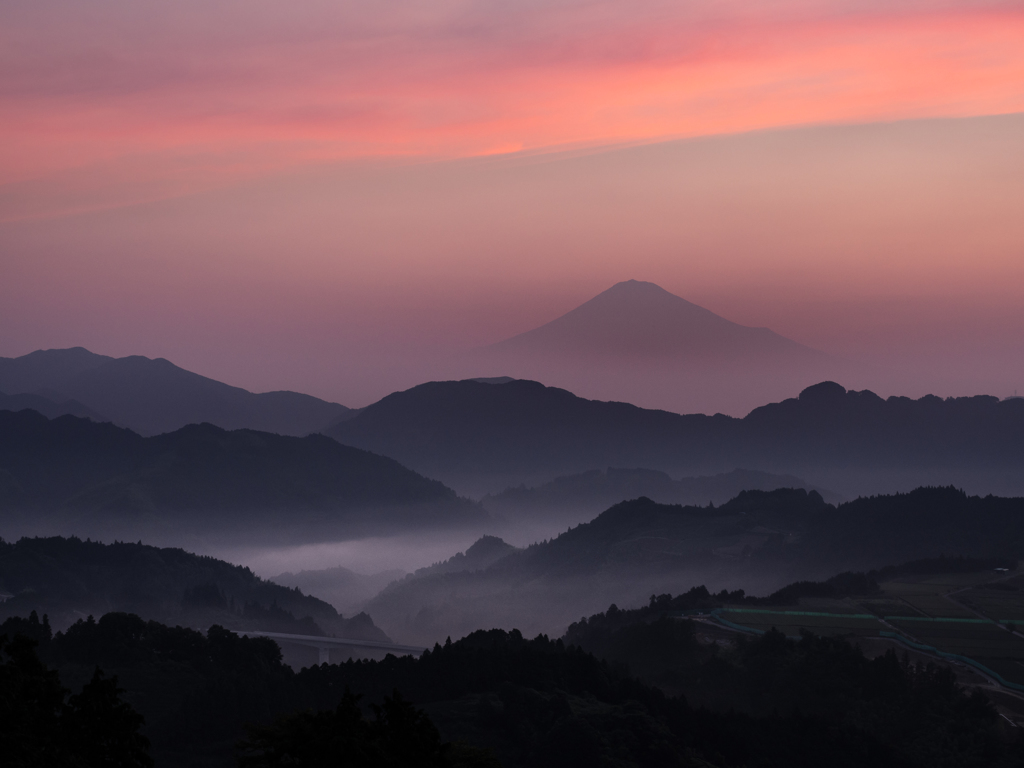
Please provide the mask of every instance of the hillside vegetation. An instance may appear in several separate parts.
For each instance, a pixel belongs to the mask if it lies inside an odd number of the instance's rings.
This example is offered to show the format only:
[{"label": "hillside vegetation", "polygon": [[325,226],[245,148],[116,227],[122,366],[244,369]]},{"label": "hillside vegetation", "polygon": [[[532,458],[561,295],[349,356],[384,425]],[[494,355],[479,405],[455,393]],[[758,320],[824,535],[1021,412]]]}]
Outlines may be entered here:
[{"label": "hillside vegetation", "polygon": [[48,616],[54,628],[62,629],[83,618],[114,612],[128,612],[172,625],[207,627],[214,623],[233,629],[333,635],[355,639],[387,641],[387,636],[364,614],[344,619],[325,601],[256,577],[248,568],[179,550],[132,543],[103,544],[72,538],[55,537],[43,539],[23,539],[15,543],[0,542],[0,591],[10,595],[0,606],[0,617],[25,616],[33,611]]},{"label": "hillside vegetation", "polygon": [[954,488],[922,488],[907,494],[863,498],[834,506],[826,503],[819,494],[798,489],[744,492],[722,506],[663,505],[644,498],[618,503],[590,522],[570,529],[557,537],[508,554],[485,568],[442,573],[430,572],[392,584],[365,607],[391,636],[425,644],[450,634],[457,637],[481,626],[518,627],[529,632],[558,632],[580,616],[603,609],[610,603],[629,605],[645,601],[650,594],[677,593],[703,583],[714,591],[742,589],[764,596],[794,581],[823,579],[845,570],[863,571],[892,563],[949,555],[1010,559],[1024,558],[1024,499],[969,496]]}]

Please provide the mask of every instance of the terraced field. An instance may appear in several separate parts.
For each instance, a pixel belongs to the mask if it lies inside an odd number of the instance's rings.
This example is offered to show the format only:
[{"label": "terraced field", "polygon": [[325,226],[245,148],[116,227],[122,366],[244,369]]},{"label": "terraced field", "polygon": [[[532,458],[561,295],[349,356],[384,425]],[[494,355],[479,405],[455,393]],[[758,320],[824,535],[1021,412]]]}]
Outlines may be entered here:
[{"label": "terraced field", "polygon": [[799,636],[802,630],[825,636],[872,637],[891,637],[919,649],[923,646],[940,655],[951,654],[968,659],[1003,678],[1002,682],[1024,687],[1024,571],[996,571],[968,574],[936,574],[905,577],[881,584],[882,594],[838,600],[802,600],[799,606],[786,609],[757,608],[746,606],[726,606],[716,612],[717,620],[733,627],[760,633],[775,628],[789,636]]}]

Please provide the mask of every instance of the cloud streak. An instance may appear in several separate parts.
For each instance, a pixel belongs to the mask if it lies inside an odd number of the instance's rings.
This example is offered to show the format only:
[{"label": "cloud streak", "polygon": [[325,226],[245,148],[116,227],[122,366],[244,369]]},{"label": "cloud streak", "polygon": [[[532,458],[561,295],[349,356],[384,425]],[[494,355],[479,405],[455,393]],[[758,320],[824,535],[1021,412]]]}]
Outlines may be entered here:
[{"label": "cloud streak", "polygon": [[0,221],[45,216],[179,195],[299,166],[364,158],[406,161],[649,141],[805,124],[1024,112],[1024,12],[1017,4],[782,2],[759,3],[578,2],[306,3],[301,6],[224,0],[136,5],[120,0],[86,4],[69,2],[5,4],[0,22]]}]

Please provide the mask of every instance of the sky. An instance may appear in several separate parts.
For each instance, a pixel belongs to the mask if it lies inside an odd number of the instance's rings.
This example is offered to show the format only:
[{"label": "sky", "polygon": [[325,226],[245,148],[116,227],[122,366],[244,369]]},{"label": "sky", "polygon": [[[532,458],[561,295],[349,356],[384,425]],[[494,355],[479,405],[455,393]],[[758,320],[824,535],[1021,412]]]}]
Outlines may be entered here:
[{"label": "sky", "polygon": [[1024,389],[1024,7],[1018,2],[799,1],[467,2],[230,2],[223,0],[48,2],[2,0],[0,12],[0,356],[80,344],[103,354],[155,356],[251,390],[296,389],[357,407],[445,372],[451,357],[550,321],[622,279],[648,280],[735,321],[772,330],[861,366],[846,384],[892,394],[1007,394]]}]

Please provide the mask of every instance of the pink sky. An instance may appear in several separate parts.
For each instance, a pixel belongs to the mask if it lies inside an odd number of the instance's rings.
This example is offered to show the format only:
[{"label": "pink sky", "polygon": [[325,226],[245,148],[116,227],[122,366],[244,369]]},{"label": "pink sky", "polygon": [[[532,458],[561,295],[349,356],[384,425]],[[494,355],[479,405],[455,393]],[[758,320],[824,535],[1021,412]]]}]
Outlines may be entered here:
[{"label": "pink sky", "polygon": [[165,356],[187,367],[255,390],[290,387],[358,406],[439,371],[435,359],[540,325],[621,279],[647,279],[740,323],[768,326],[805,344],[901,371],[859,385],[945,394],[1024,388],[1024,10],[1011,2],[524,2],[356,3],[108,2],[7,3],[0,12],[0,356],[79,343],[101,353]]}]

